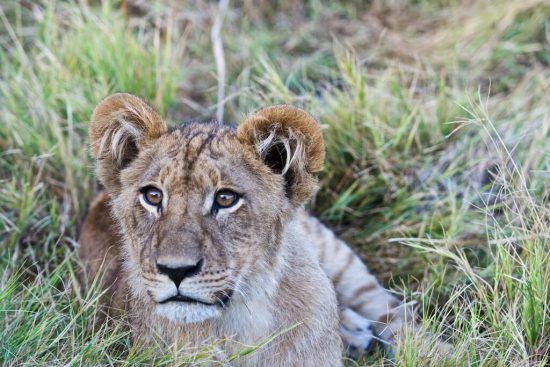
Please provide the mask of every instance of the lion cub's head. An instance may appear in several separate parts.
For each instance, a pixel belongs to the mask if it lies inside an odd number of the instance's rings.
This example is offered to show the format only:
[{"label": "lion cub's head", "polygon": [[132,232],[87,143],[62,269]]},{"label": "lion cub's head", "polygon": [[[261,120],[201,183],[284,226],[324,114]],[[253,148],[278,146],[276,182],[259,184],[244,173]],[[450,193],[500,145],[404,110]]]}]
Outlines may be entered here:
[{"label": "lion cub's head", "polygon": [[161,117],[148,105],[137,97],[127,94],[116,94],[102,101],[95,109],[89,129],[92,154],[97,162],[97,174],[112,199],[112,212],[118,223],[124,238],[125,268],[130,291],[143,302],[155,308],[156,312],[178,322],[197,322],[220,315],[224,308],[262,287],[268,287],[281,265],[278,257],[285,226],[294,211],[311,197],[316,188],[315,174],[322,169],[324,150],[320,127],[307,113],[294,107],[281,105],[265,108],[248,117],[236,130],[213,123],[208,124],[190,123],[169,131]]}]

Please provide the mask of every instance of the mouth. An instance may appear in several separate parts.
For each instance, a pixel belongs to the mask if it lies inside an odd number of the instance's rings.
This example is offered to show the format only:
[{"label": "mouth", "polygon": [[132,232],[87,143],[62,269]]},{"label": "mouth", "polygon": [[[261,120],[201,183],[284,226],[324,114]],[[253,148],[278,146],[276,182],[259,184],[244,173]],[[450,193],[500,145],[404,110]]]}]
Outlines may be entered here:
[{"label": "mouth", "polygon": [[178,302],[193,303],[197,303],[205,305],[212,306],[217,305],[214,303],[210,303],[206,302],[193,298],[178,294],[174,296],[173,296],[157,303],[161,304],[165,304],[171,302]]},{"label": "mouth", "polygon": [[219,298],[217,302],[213,303],[203,301],[193,298],[189,297],[179,294],[168,298],[157,303],[166,304],[172,302],[191,303],[200,304],[208,306],[218,306],[224,308],[226,307],[230,297],[228,296]]}]

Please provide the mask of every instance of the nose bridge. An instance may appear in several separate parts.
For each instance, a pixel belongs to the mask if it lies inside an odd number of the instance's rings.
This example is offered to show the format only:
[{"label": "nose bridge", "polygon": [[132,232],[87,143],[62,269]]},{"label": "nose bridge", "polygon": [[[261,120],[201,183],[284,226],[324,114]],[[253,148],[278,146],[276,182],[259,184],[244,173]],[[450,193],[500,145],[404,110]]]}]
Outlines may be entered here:
[{"label": "nose bridge", "polygon": [[167,222],[164,229],[161,233],[160,243],[157,252],[157,263],[172,267],[179,267],[183,266],[194,265],[203,258],[204,250],[203,241],[198,221],[194,220],[191,215],[180,213],[174,213],[173,217]]}]

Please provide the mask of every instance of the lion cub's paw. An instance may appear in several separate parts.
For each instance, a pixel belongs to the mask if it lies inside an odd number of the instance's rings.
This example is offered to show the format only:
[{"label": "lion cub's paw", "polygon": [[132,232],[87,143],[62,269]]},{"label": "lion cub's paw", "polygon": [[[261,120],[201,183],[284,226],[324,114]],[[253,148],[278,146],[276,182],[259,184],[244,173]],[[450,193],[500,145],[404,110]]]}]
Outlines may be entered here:
[{"label": "lion cub's paw", "polygon": [[353,358],[357,358],[369,349],[374,339],[372,324],[370,320],[362,316],[349,308],[342,310],[340,315],[341,319],[340,322],[340,334],[348,355]]}]

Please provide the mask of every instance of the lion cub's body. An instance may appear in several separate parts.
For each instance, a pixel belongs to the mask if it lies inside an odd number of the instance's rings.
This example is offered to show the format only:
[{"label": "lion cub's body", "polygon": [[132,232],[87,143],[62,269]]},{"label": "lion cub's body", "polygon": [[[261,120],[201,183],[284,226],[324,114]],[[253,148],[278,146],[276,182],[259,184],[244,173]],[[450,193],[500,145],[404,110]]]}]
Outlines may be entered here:
[{"label": "lion cub's body", "polygon": [[[236,130],[216,124],[188,124],[168,132],[164,122],[150,107],[136,97],[120,94],[108,98],[95,109],[90,126],[90,141],[98,175],[106,190],[92,204],[80,237],[81,255],[90,278],[95,277],[101,267],[110,308],[124,310],[129,317],[134,341],[138,343],[198,347],[224,339],[219,345],[227,358],[247,346],[258,345],[271,336],[278,335],[252,355],[236,360],[237,365],[264,366],[336,366],[341,364],[342,342],[351,349],[362,350],[368,346],[372,336],[371,325],[380,338],[390,342],[406,320],[399,302],[382,288],[350,248],[314,218],[307,215],[301,207],[316,190],[316,174],[322,167],[324,152],[320,127],[304,112],[288,106],[271,107],[253,114]],[[233,198],[231,205],[217,204],[220,191]],[[147,195],[151,190],[158,200],[152,202]]]}]

